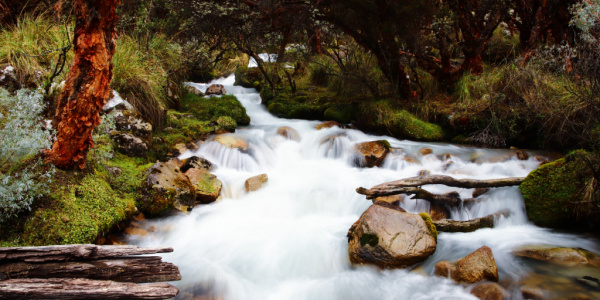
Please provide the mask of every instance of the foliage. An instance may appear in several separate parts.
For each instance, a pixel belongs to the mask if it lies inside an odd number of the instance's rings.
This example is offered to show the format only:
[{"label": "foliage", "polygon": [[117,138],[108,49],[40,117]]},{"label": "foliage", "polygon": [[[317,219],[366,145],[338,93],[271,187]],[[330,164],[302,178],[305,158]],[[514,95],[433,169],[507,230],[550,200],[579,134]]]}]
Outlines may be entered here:
[{"label": "foliage", "polygon": [[[44,15],[33,16],[29,15],[25,15],[15,24],[8,27],[0,28],[0,66],[5,65],[9,65],[14,67],[17,78],[21,85],[32,88],[43,82],[48,80],[52,74],[61,52],[60,49],[68,45],[71,39],[70,35],[73,31],[72,26],[62,26],[52,21]],[[68,63],[72,60],[73,52],[69,51],[66,58],[67,64],[66,68],[68,69]],[[58,79],[63,80],[67,72],[63,71],[61,75]]]},{"label": "foliage", "polygon": [[48,148],[51,144],[51,136],[52,132],[41,128],[42,120],[41,115],[45,107],[40,93],[35,91],[19,90],[15,96],[10,96],[6,90],[0,88],[0,223],[22,211],[31,210],[31,205],[35,199],[47,194],[47,186],[51,179],[54,169],[52,168],[44,170],[41,160],[37,155],[41,150]]}]

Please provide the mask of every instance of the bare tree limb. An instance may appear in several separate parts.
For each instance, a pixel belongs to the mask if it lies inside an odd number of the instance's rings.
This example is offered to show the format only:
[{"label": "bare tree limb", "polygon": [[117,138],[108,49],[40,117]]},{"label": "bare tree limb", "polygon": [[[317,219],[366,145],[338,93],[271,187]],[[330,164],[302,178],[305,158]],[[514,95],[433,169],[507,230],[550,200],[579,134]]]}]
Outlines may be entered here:
[{"label": "bare tree limb", "polygon": [[504,210],[488,215],[484,217],[466,221],[461,221],[449,220],[449,219],[434,221],[437,231],[448,232],[471,232],[481,228],[493,228],[495,219],[501,216],[507,217],[509,214],[509,210]]}]

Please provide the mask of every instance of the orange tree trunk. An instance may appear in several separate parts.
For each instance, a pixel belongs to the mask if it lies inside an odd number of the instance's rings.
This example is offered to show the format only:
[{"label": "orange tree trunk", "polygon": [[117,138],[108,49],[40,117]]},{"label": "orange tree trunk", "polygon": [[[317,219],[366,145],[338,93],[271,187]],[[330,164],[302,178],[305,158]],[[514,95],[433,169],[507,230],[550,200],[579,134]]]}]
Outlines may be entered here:
[{"label": "orange tree trunk", "polygon": [[57,124],[57,136],[52,148],[44,152],[46,160],[62,168],[84,167],[88,150],[93,146],[92,131],[100,122],[99,112],[108,100],[110,93],[109,85],[112,77],[112,57],[115,51],[115,39],[116,33],[115,26],[118,19],[115,10],[118,0],[105,0],[101,1],[87,0],[75,0],[76,24],[74,38],[74,48],[75,54],[74,63],[67,76],[66,84],[58,100],[58,105],[55,117],[55,124]]}]

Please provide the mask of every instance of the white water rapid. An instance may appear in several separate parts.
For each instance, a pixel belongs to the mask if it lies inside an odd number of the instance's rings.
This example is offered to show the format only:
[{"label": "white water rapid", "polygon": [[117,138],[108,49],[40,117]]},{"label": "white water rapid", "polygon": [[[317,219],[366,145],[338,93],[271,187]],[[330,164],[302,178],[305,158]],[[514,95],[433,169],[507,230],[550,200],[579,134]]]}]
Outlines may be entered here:
[{"label": "white water rapid", "polygon": [[[494,161],[508,155],[508,150],[485,149],[437,143],[422,143],[366,134],[357,130],[334,128],[315,130],[316,121],[278,119],[267,112],[256,90],[233,86],[233,76],[213,82],[223,84],[229,94],[234,94],[246,108],[251,120],[250,126],[236,130],[232,135],[247,140],[249,144],[247,152],[227,148],[209,139],[195,152],[184,153],[181,158],[196,155],[210,160],[217,167],[212,171],[223,183],[222,199],[212,204],[196,206],[190,213],[178,213],[164,218],[145,221],[143,226],[153,232],[145,236],[133,235],[127,237],[128,243],[146,246],[166,246],[174,248],[174,253],[163,254],[163,260],[177,264],[184,279],[172,283],[182,290],[179,298],[188,300],[201,295],[227,299],[477,299],[468,293],[468,289],[449,280],[432,275],[434,264],[441,260],[457,260],[486,244],[492,249],[500,274],[500,280],[519,280],[529,272],[529,267],[511,254],[512,250],[524,245],[541,244],[599,249],[595,241],[576,235],[558,233],[532,225],[527,219],[522,197],[516,187],[492,189],[486,196],[487,200],[475,205],[472,209],[452,212],[452,219],[466,220],[485,216],[503,209],[510,209],[510,217],[500,219],[495,229],[481,229],[471,233],[439,233],[437,252],[416,270],[379,270],[375,268],[351,266],[348,258],[346,234],[349,228],[372,203],[354,191],[358,187],[370,187],[384,182],[415,176],[422,170],[429,170],[433,174],[445,174],[458,178],[484,179],[525,176],[540,164],[534,157],[522,162],[515,157],[497,162],[473,163],[475,159]],[[387,139],[393,148],[401,149],[388,156],[383,167],[357,168],[352,166],[351,148],[355,143]],[[269,182],[259,191],[245,193],[244,180],[262,173],[268,174]],[[287,125],[299,133],[300,141],[288,140],[276,134],[276,129]],[[409,212],[417,212],[428,205],[426,201],[407,200],[402,206]],[[456,189],[443,186],[425,186],[431,192],[444,193]],[[453,164],[448,167],[437,155],[452,154]],[[433,154],[423,156],[417,151],[423,147],[432,148]],[[471,198],[472,189],[461,189],[461,198]],[[421,163],[410,163],[402,159],[406,155],[417,158]],[[510,299],[520,299],[520,291],[510,291]],[[189,83],[202,91],[208,84]]]}]

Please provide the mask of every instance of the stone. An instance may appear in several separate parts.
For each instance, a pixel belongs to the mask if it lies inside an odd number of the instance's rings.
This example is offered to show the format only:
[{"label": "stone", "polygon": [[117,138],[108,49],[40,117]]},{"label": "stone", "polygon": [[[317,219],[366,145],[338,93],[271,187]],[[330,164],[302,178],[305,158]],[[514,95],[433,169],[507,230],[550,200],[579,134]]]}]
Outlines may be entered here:
[{"label": "stone", "polygon": [[118,131],[124,131],[129,132],[147,142],[152,141],[152,126],[150,122],[145,121],[141,115],[138,112],[130,110],[117,110],[113,113],[115,124],[115,126]]},{"label": "stone", "polygon": [[431,174],[429,170],[421,170],[420,172],[419,170],[418,176],[427,176]]},{"label": "stone", "polygon": [[436,237],[422,216],[403,212],[400,207],[395,208],[385,207],[381,205],[371,205],[361,216],[359,220],[351,227],[348,233],[349,243],[348,249],[350,261],[354,264],[372,264],[382,268],[405,268],[423,261],[436,251]]},{"label": "stone", "polygon": [[546,298],[544,295],[543,291],[539,288],[528,286],[525,286],[521,287],[521,293],[523,297],[523,299],[530,300],[546,300]]},{"label": "stone", "polygon": [[298,132],[294,129],[290,127],[285,126],[283,127],[278,128],[276,133],[290,140],[298,141],[300,140],[300,136]]},{"label": "stone", "polygon": [[408,155],[405,155],[402,159],[408,163],[416,164],[420,164],[420,161]]},{"label": "stone", "polygon": [[370,167],[380,166],[390,151],[390,147],[388,142],[384,140],[375,141],[360,143],[354,146],[354,152],[356,156],[354,160],[354,165],[358,167],[365,167],[372,168]]},{"label": "stone", "polygon": [[211,171],[213,168],[213,164],[209,161],[206,159],[197,156],[193,156],[191,157],[183,160],[182,162],[182,166],[180,167],[181,171],[185,173],[188,169],[194,168],[207,171]]},{"label": "stone", "polygon": [[430,207],[429,214],[432,219],[432,220],[436,221],[450,218],[450,213],[449,209],[445,206],[441,205],[437,205],[431,204]]},{"label": "stone", "polygon": [[404,202],[405,196],[406,195],[399,194],[397,195],[383,196],[372,199],[372,202],[375,203],[379,201],[389,203],[396,206],[400,206],[400,204]]},{"label": "stone", "polygon": [[233,149],[237,149],[245,153],[248,149],[248,142],[245,140],[230,134],[224,134],[218,136],[214,138],[214,142],[215,141],[226,147]]},{"label": "stone", "polygon": [[525,151],[521,150],[517,150],[516,153],[517,158],[520,160],[525,160],[529,159],[529,156]]},{"label": "stone", "polygon": [[329,128],[336,126],[340,128],[346,128],[346,126],[336,121],[327,121],[325,122],[324,122],[315,126],[316,129],[319,130]]},{"label": "stone", "polygon": [[111,139],[114,143],[115,149],[120,152],[129,156],[136,157],[146,157],[148,150],[148,146],[143,140],[136,136],[131,133],[127,132],[112,131],[109,135]]},{"label": "stone", "polygon": [[475,198],[476,198],[486,193],[491,189],[487,188],[475,188],[472,193],[472,197]]},{"label": "stone", "polygon": [[206,91],[205,94],[208,95],[224,95],[227,93],[223,85],[219,84],[214,84],[210,86],[209,86]]},{"label": "stone", "polygon": [[167,157],[176,157],[188,151],[189,150],[186,144],[184,143],[178,143],[168,150]]},{"label": "stone", "polygon": [[256,191],[257,190],[261,188],[264,184],[268,182],[268,178],[267,174],[262,174],[249,178],[245,181],[245,186],[246,192]]},{"label": "stone", "polygon": [[491,283],[487,282],[489,283],[485,283],[477,285],[471,289],[470,293],[482,300],[502,300],[504,297],[504,292],[502,288],[499,284],[495,283]]},{"label": "stone", "polygon": [[194,95],[204,96],[204,93],[193,86],[186,86],[186,89],[187,93],[196,94]]},{"label": "stone", "polygon": [[198,169],[194,168],[189,168],[184,174],[189,178],[190,182],[194,185],[195,189],[196,197],[196,201],[205,204],[213,202],[219,197],[222,187],[222,182],[214,175],[205,170]]},{"label": "stone", "polygon": [[525,257],[537,260],[546,261],[554,264],[566,266],[574,266],[589,265],[597,267],[600,267],[600,256],[587,250],[579,248],[556,247],[540,246],[527,246],[512,252],[515,255],[521,257]]},{"label": "stone", "polygon": [[492,251],[489,247],[483,246],[472,253],[454,263],[452,263],[445,261],[438,262],[435,266],[435,275],[452,278],[455,282],[470,284],[485,280],[497,282],[498,280],[498,272]]},{"label": "stone", "polygon": [[148,231],[144,229],[140,228],[131,227],[127,227],[124,231],[125,234],[132,235],[139,235],[144,236],[148,234]]},{"label": "stone", "polygon": [[167,162],[157,162],[146,171],[146,178],[143,183],[142,188],[142,196],[139,205],[140,210],[147,216],[154,216],[173,208],[186,212],[192,209],[196,202],[196,192],[194,187],[188,178],[180,170],[176,164]]},{"label": "stone", "polygon": [[429,155],[427,154],[432,154],[433,152],[433,150],[429,148],[425,147],[424,147],[420,149],[419,152],[422,156]]}]

